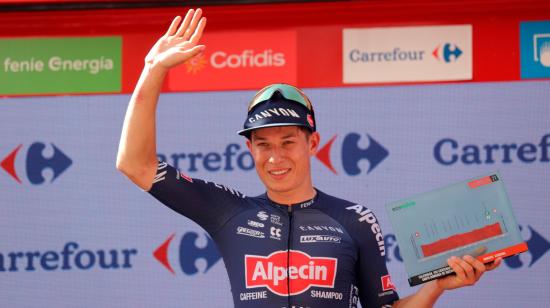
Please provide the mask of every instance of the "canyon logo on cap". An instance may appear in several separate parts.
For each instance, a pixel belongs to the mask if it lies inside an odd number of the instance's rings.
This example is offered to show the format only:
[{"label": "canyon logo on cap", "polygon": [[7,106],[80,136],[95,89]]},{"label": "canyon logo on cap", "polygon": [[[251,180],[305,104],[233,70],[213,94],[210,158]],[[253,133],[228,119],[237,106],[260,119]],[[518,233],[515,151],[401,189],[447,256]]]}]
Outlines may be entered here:
[{"label": "canyon logo on cap", "polygon": [[310,101],[304,93],[296,87],[286,84],[274,84],[264,88],[258,92],[248,106],[248,114],[244,124],[244,128],[237,133],[250,139],[250,134],[252,130],[260,128],[279,126],[302,126],[307,128],[314,133],[316,128],[313,108]]}]

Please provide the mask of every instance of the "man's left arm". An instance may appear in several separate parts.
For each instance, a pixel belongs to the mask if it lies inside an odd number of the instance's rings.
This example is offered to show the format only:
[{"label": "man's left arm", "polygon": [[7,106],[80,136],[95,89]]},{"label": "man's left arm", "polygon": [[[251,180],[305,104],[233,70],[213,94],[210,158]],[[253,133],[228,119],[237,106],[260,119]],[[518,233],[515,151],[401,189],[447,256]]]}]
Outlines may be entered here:
[{"label": "man's left arm", "polygon": [[469,286],[475,285],[484,273],[498,267],[501,263],[501,258],[497,258],[493,263],[485,264],[471,256],[467,255],[461,258],[455,257],[448,258],[447,262],[454,271],[456,275],[451,275],[426,283],[419,291],[414,294],[399,300],[392,306],[398,308],[415,307],[433,307],[438,298],[442,295],[444,291]]}]

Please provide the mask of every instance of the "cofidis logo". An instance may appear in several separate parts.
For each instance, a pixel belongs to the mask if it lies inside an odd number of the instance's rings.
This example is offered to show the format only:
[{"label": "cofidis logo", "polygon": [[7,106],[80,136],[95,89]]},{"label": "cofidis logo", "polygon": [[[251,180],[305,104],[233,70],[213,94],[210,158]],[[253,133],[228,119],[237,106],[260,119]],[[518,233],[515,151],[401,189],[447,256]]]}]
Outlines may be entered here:
[{"label": "cofidis logo", "polygon": [[472,27],[468,25],[450,26],[399,27],[385,28],[343,29],[343,53],[344,83],[371,83],[404,82],[444,81],[453,80],[468,80],[472,78]]},{"label": "cofidis logo", "polygon": [[238,32],[210,33],[205,35],[204,43],[207,47],[204,53],[177,67],[170,72],[168,78],[169,88],[174,91],[189,90],[227,90],[257,88],[283,80],[288,83],[296,83],[296,33],[292,31],[267,31],[263,32]]},{"label": "cofidis logo", "polygon": [[520,43],[521,65],[521,79],[532,78],[550,78],[550,21],[541,21],[539,22],[522,22],[520,25]]},{"label": "cofidis logo", "polygon": [[[42,142],[35,142],[26,147],[21,144],[12,149],[2,160],[0,163],[1,168],[15,181],[21,184],[23,184],[21,175],[23,172],[30,183],[36,185],[43,184],[46,180],[42,173],[44,169],[49,169],[53,172],[53,176],[50,182],[55,180],[72,165],[72,159],[51,142],[50,149],[46,149],[46,144]],[[19,156],[24,160],[24,166],[23,170],[18,170],[16,166],[16,161]],[[54,154],[49,155],[43,154],[48,150]]]}]

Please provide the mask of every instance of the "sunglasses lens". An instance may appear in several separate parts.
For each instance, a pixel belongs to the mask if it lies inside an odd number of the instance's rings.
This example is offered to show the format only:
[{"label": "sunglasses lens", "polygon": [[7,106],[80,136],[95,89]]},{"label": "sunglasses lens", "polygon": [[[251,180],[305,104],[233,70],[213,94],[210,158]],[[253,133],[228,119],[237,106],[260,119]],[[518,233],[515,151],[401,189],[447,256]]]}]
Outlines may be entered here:
[{"label": "sunglasses lens", "polygon": [[278,91],[284,98],[294,101],[301,104],[307,108],[312,111],[311,104],[305,95],[298,89],[292,86],[284,84],[277,84],[275,85],[267,86],[258,92],[249,105],[248,110],[249,111],[255,107],[258,104],[271,98],[274,93]]}]

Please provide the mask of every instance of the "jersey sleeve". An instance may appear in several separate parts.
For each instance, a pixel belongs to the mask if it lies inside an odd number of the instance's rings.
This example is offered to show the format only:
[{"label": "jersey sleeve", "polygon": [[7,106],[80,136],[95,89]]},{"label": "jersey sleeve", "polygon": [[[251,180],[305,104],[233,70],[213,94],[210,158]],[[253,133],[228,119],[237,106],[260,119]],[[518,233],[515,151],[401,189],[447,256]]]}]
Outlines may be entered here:
[{"label": "jersey sleeve", "polygon": [[352,228],[352,236],[358,243],[359,258],[358,263],[358,277],[359,296],[362,307],[391,307],[393,303],[399,299],[395,286],[393,284],[386,265],[384,240],[380,226],[373,212],[369,209],[360,205],[356,205],[354,210],[353,207],[348,208],[356,211],[359,215],[353,217]]},{"label": "jersey sleeve", "polygon": [[225,186],[199,179],[190,178],[177,170],[165,162],[159,162],[156,175],[153,181],[153,185],[148,192],[158,200],[176,212],[187,217],[197,223],[212,235],[218,231],[228,220],[239,212],[245,208],[245,196],[241,193]]}]

